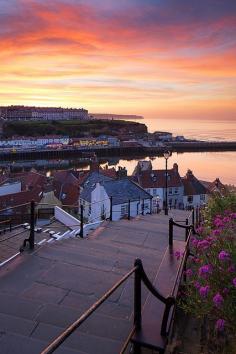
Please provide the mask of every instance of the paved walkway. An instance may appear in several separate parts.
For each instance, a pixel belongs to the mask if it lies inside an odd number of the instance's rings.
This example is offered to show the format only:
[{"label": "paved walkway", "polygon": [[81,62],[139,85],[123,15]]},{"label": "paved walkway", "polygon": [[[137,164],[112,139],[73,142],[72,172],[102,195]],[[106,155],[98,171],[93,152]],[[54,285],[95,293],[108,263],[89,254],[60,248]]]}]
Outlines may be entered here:
[{"label": "paved walkway", "polygon": [[[141,258],[145,269],[151,280],[156,274],[168,241],[168,217],[159,214],[143,216],[131,221],[107,222],[88,237],[84,239],[77,238],[58,241],[38,247],[32,254],[24,253],[5,266],[0,269],[0,354],[39,354],[47,345],[51,341],[87,309],[132,267],[135,258]],[[109,300],[102,305],[75,333],[71,335],[55,353],[70,354],[76,353],[99,354],[114,354],[118,353],[132,326],[133,294],[133,279],[130,279],[114,293]],[[186,213],[175,210],[177,220],[184,220]],[[180,229],[175,233],[177,238],[183,239],[184,231]],[[143,288],[143,303],[147,293]]]}]

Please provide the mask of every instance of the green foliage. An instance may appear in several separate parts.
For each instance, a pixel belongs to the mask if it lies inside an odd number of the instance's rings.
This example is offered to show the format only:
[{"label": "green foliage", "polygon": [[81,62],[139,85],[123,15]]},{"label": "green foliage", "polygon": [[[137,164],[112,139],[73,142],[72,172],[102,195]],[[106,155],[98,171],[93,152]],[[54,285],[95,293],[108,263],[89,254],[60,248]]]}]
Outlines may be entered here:
[{"label": "green foliage", "polygon": [[226,211],[236,212],[236,194],[234,193],[230,193],[224,196],[222,196],[217,194],[213,196],[209,199],[208,204],[204,211],[204,219],[208,221],[209,222],[209,226],[211,225],[214,218],[217,214],[222,214]]},{"label": "green foliage", "polygon": [[228,195],[224,197],[216,196],[212,198],[205,212],[205,222],[199,227],[197,236],[192,238],[190,242],[191,252],[192,256],[189,257],[186,273],[187,279],[183,287],[181,296],[179,302],[184,311],[196,317],[202,318],[207,318],[209,323],[211,323],[211,330],[216,334],[219,332],[230,335],[233,340],[236,330],[236,212],[235,195]]},{"label": "green foliage", "polygon": [[3,129],[3,133],[5,137],[9,138],[13,136],[37,136],[54,134],[59,135],[66,135],[71,137],[98,136],[102,134],[107,135],[116,135],[122,128],[126,133],[130,132],[134,134],[143,134],[147,132],[147,127],[143,124],[135,122],[124,121],[120,120],[90,120],[88,121],[66,120],[64,121],[21,121],[5,122]]}]

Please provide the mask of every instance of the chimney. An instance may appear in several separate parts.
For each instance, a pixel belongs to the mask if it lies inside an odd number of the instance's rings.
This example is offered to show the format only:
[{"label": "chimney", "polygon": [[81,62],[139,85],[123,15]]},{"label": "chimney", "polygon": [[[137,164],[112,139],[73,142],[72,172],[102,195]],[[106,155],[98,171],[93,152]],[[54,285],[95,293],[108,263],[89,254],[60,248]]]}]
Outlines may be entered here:
[{"label": "chimney", "polygon": [[176,163],[173,164],[173,169],[175,173],[178,173],[178,164]]},{"label": "chimney", "polygon": [[126,178],[127,176],[127,171],[125,167],[118,166],[117,174],[117,178],[119,179]]},{"label": "chimney", "polygon": [[193,175],[192,171],[189,169],[188,170],[186,176],[187,180],[192,180],[194,176]]},{"label": "chimney", "polygon": [[220,182],[219,178],[216,178],[215,183],[215,184],[218,189]]},{"label": "chimney", "polygon": [[90,171],[93,172],[99,172],[99,164],[96,154],[93,154],[95,155],[91,158],[90,165]]}]

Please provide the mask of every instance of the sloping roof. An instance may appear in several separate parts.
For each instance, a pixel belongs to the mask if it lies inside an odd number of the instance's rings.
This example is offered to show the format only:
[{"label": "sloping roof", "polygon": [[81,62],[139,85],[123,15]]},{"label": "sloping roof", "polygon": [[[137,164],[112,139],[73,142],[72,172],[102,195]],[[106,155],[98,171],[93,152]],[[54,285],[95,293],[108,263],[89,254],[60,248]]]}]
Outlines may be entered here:
[{"label": "sloping roof", "polygon": [[150,199],[153,197],[148,193],[141,187],[129,179],[127,178],[122,178],[122,179],[111,181],[107,181],[103,183],[103,185],[109,197],[112,197],[112,202],[114,205],[126,203],[130,200],[130,201],[146,199]]},{"label": "sloping roof", "polygon": [[213,182],[203,181],[200,182],[208,189],[209,193],[218,193],[223,194],[223,195],[228,193],[229,191],[227,187],[221,182],[219,178],[216,178]]},{"label": "sloping roof", "polygon": [[141,187],[127,178],[124,178],[115,180],[94,172],[86,182],[86,184],[84,184],[84,188],[80,196],[84,200],[91,202],[91,192],[96,188],[96,183],[100,183],[105,189],[109,197],[113,197],[113,205],[126,203],[129,200],[149,199],[153,197],[148,193]]},{"label": "sloping roof", "polygon": [[112,179],[111,178],[97,172],[92,172],[84,180],[82,185],[83,189],[80,195],[80,198],[89,202],[91,201],[91,194],[94,189],[95,189],[96,185],[96,183],[99,183],[103,185],[104,182],[108,181],[112,181]]},{"label": "sloping roof", "polygon": [[[151,171],[144,171],[139,175],[138,176],[138,181],[140,185],[144,188],[165,188],[166,182],[166,171],[164,170],[153,170]],[[182,186],[182,181],[180,176],[178,172],[174,169],[169,169],[168,171],[167,169],[168,179],[168,187],[178,187]]]},{"label": "sloping roof", "polygon": [[208,192],[207,188],[193,175],[192,171],[189,170],[186,175],[186,176],[182,178],[182,180],[184,187],[184,195],[196,195],[207,194]]},{"label": "sloping roof", "polygon": [[32,189],[36,186],[40,186],[42,189],[45,183],[46,184],[48,179],[47,176],[37,172],[38,171],[29,171],[31,172],[27,172],[12,174],[10,176],[10,180],[17,180],[21,181],[23,190],[30,188]]},{"label": "sloping roof", "polygon": [[42,194],[42,189],[38,186],[37,186],[32,190],[24,191],[16,193],[8,194],[9,195],[0,196],[0,209],[17,206],[23,204],[31,202],[31,200],[35,200],[33,201],[38,202],[41,200],[43,193]]},{"label": "sloping roof", "polygon": [[75,206],[78,204],[79,192],[80,194],[79,188],[80,182],[77,176],[76,177],[72,171],[55,171],[57,172],[53,174],[54,178],[53,183],[54,188],[56,197],[65,205],[71,205]]}]

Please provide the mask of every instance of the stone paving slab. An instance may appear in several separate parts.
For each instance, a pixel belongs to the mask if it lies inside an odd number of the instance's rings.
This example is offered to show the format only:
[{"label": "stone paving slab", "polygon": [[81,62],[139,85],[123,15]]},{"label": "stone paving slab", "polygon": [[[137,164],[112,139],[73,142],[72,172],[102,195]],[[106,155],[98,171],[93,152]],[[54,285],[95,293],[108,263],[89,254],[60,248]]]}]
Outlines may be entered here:
[{"label": "stone paving slab", "polygon": [[65,262],[74,265],[83,266],[87,268],[96,269],[98,268],[107,272],[111,271],[113,267],[115,262],[113,258],[108,255],[102,258],[94,253],[93,255],[82,252],[76,250],[56,248],[50,247],[52,248],[41,248],[39,255],[41,257],[49,258],[56,261]]},{"label": "stone paving slab", "polygon": [[[91,354],[105,354],[118,353],[121,348],[122,344],[120,341],[113,340],[92,335],[91,334],[83,333],[76,329],[76,332],[71,335],[64,343],[65,351],[68,347],[77,351],[78,349],[84,353]],[[55,338],[62,333],[62,328],[42,323],[41,322],[32,335],[32,337],[41,340],[51,341]]]},{"label": "stone paving slab", "polygon": [[17,317],[29,319],[34,319],[36,315],[39,311],[42,305],[39,303],[35,301],[27,300],[23,300],[16,296],[12,296],[8,294],[2,294],[1,292],[0,297],[0,313],[3,313],[16,316]]},{"label": "stone paving slab", "polygon": [[[33,338],[27,338],[27,341],[25,336],[21,336],[16,334],[10,333],[6,333],[8,334],[4,335],[0,338],[0,342],[1,354],[40,354],[41,352],[49,343],[44,341]],[[63,345],[53,353],[58,354],[86,354],[86,353],[79,350],[74,350]]]},{"label": "stone paving slab", "polygon": [[[29,336],[33,330],[36,326],[36,322],[31,320],[27,320],[27,319],[9,315],[8,314],[0,313],[0,330],[2,334],[6,334],[4,333],[9,332],[17,333],[22,335]],[[1,351],[1,347],[0,349],[0,353]]]},{"label": "stone paving slab", "polygon": [[57,304],[62,302],[62,301],[69,291],[64,289],[35,282],[32,285],[21,294],[21,298],[29,299],[34,300],[42,304],[49,303]]},{"label": "stone paving slab", "polygon": [[13,261],[2,268],[0,272],[1,291],[7,293],[18,295],[20,293],[24,291],[32,285],[32,283],[45,273],[53,265],[53,261],[49,259],[38,258],[33,256],[33,254],[29,254],[24,253]]},{"label": "stone paving slab", "polygon": [[[119,275],[109,272],[98,270],[72,265],[65,263],[55,263],[55,265],[49,269],[49,271],[45,273],[40,277],[38,279],[40,282],[51,286],[51,285],[65,289],[72,290],[88,295],[95,294],[99,296],[103,295],[108,289],[120,279]],[[99,269],[99,263],[98,266]]]}]

